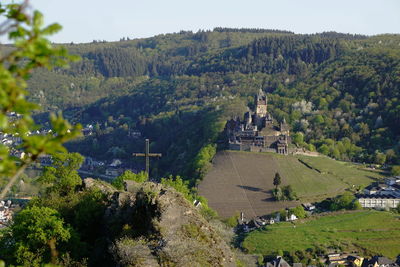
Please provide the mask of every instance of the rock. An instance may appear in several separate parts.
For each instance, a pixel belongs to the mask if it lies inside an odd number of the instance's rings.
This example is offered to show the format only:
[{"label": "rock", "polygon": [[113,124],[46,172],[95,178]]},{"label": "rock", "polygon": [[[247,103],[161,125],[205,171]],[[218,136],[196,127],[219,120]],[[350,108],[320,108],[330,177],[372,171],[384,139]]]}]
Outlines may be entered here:
[{"label": "rock", "polygon": [[110,202],[104,216],[105,228],[104,232],[110,241],[109,249],[117,266],[235,266],[234,255],[227,243],[222,239],[208,222],[201,216],[196,208],[179,193],[172,188],[150,182],[141,184],[127,181],[125,186],[128,191],[123,192],[115,190],[110,190],[92,179],[85,182],[85,186],[89,188],[97,186],[104,192],[108,192]]}]

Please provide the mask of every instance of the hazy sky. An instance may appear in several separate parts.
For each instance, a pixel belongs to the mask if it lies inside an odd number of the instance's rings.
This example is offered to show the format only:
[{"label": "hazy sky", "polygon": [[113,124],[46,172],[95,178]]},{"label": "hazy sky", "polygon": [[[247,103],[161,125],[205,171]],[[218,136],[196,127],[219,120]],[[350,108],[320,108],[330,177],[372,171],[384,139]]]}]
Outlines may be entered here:
[{"label": "hazy sky", "polygon": [[30,0],[31,5],[44,13],[47,23],[57,22],[63,25],[63,31],[51,38],[54,42],[90,42],[94,40],[105,40],[109,41],[118,40],[122,37],[136,38],[147,37],[162,33],[177,32],[181,30],[188,30],[211,29],[218,26],[278,29],[293,31],[297,33],[312,33],[326,31],[335,31],[347,33],[357,33],[371,35],[383,33],[400,33],[400,0],[248,0],[244,1],[232,0],[199,0],[195,1],[187,0],[87,0]]}]

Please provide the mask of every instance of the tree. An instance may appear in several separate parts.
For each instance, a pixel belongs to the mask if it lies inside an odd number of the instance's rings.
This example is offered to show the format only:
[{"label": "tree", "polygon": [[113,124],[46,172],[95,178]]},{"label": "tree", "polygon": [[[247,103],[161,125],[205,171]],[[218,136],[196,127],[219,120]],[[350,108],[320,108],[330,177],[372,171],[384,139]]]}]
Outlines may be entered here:
[{"label": "tree", "polygon": [[299,132],[292,135],[294,136],[292,138],[294,143],[300,146],[304,143],[304,137],[303,133]]},{"label": "tree", "polygon": [[291,201],[296,199],[296,194],[293,189],[291,185],[287,185],[287,186],[282,187],[282,192],[283,200],[287,200]]},{"label": "tree", "polygon": [[330,205],[330,210],[333,211],[344,209],[350,210],[355,209],[359,209],[359,205],[355,204],[354,205],[355,199],[354,195],[349,192],[345,192],[344,194],[337,197],[333,199],[331,204]]},{"label": "tree", "polygon": [[13,253],[18,263],[28,266],[39,266],[40,263],[47,262],[51,257],[51,262],[55,264],[57,259],[58,252],[57,247],[60,243],[67,242],[71,237],[70,229],[65,225],[58,212],[50,208],[33,206],[26,208],[16,215],[11,230],[10,243],[13,247]]},{"label": "tree", "polygon": [[283,200],[283,196],[281,188],[278,187],[272,190],[272,194],[276,201],[278,201]]},{"label": "tree", "polygon": [[318,152],[322,154],[327,155],[329,154],[329,148],[326,144],[322,144],[318,149]]},{"label": "tree", "polygon": [[385,163],[386,161],[386,155],[384,153],[376,152],[374,158],[374,162],[377,164],[381,165]]},{"label": "tree", "polygon": [[62,27],[56,23],[43,28],[43,16],[39,11],[35,11],[31,15],[27,10],[27,0],[20,4],[12,4],[4,5],[0,3],[0,18],[5,20],[0,25],[0,35],[8,35],[8,39],[14,43],[14,49],[0,58],[0,131],[21,138],[21,144],[18,149],[25,152],[25,156],[21,159],[10,156],[10,148],[0,143],[0,174],[11,178],[0,194],[0,199],[3,199],[12,186],[28,165],[38,159],[42,155],[66,151],[62,144],[76,136],[80,133],[81,126],[72,126],[64,120],[61,114],[49,116],[53,130],[51,134],[41,135],[30,135],[30,131],[40,128],[34,121],[31,115],[33,110],[37,110],[39,106],[26,100],[26,81],[34,68],[42,67],[50,69],[55,66],[65,66],[68,60],[77,59],[67,54],[67,50],[61,47],[54,48],[45,36],[58,32]]},{"label": "tree", "polygon": [[300,218],[304,218],[308,215],[307,214],[302,206],[298,206],[294,208],[289,211],[297,217]]},{"label": "tree", "polygon": [[400,165],[394,165],[396,166],[392,166],[391,169],[391,175],[396,176],[400,175]]},{"label": "tree", "polygon": [[58,153],[53,156],[53,161],[52,166],[45,167],[42,174],[38,180],[42,183],[49,184],[52,186],[47,189],[50,191],[55,191],[62,195],[67,195],[74,191],[76,187],[82,183],[82,180],[77,171],[80,167],[84,160],[84,157],[78,153]]},{"label": "tree", "polygon": [[276,188],[276,190],[281,183],[281,178],[279,173],[277,172],[276,172],[273,182],[273,184]]}]

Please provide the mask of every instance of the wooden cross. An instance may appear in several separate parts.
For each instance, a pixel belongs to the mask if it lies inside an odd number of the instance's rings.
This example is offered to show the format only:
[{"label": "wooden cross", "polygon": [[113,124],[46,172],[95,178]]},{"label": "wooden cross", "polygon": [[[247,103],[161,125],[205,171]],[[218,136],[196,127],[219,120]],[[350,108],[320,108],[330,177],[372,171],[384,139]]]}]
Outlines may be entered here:
[{"label": "wooden cross", "polygon": [[149,171],[150,165],[149,161],[149,157],[162,157],[162,154],[160,153],[150,153],[149,150],[149,139],[145,139],[145,153],[133,153],[133,156],[140,157],[145,157],[146,163],[146,172],[149,176],[150,177]]}]

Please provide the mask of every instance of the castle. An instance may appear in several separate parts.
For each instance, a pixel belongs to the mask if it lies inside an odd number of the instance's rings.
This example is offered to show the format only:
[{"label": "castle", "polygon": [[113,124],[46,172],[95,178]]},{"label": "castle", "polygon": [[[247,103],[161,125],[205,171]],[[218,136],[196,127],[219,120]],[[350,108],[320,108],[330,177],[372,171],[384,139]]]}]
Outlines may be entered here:
[{"label": "castle", "polygon": [[234,150],[261,152],[275,152],[281,154],[287,155],[289,150],[287,146],[291,143],[291,139],[288,126],[285,120],[284,120],[277,125],[270,113],[267,110],[267,97],[261,89],[260,90],[256,97],[255,104],[256,107],[254,112],[249,111],[245,113],[243,122],[238,118],[229,120],[226,125],[226,129],[229,140],[229,149]]}]

